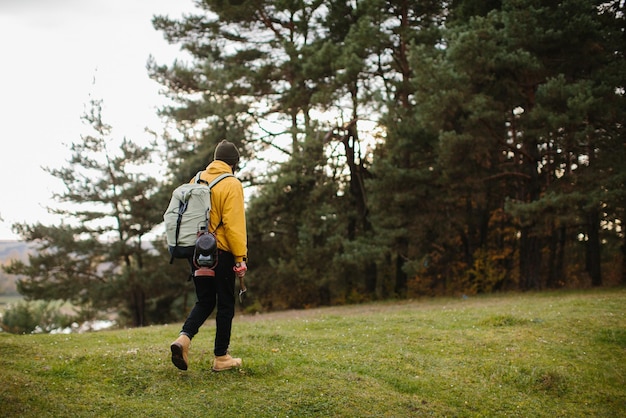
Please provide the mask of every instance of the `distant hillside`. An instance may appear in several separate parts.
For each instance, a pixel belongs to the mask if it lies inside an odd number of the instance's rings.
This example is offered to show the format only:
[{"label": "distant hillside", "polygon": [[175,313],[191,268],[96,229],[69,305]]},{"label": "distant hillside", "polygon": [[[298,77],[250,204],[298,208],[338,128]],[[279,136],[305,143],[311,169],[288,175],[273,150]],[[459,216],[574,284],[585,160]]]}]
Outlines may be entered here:
[{"label": "distant hillside", "polygon": [[25,259],[29,249],[29,244],[24,242],[18,241],[14,241],[0,240],[0,262],[4,263],[7,260],[16,258],[21,259]]},{"label": "distant hillside", "polygon": [[[24,242],[0,240],[0,265],[6,265],[12,259],[26,260],[30,248],[30,244]],[[15,283],[16,277],[7,274],[0,268],[0,295],[7,294],[17,294]]]}]

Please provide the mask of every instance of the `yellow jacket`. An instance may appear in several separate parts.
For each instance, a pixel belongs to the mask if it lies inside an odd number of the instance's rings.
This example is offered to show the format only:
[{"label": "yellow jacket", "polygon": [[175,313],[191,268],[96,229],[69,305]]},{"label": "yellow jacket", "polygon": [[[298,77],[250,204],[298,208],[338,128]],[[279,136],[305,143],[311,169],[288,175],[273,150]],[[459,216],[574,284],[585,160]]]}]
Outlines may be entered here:
[{"label": "yellow jacket", "polygon": [[[215,232],[219,249],[233,253],[236,262],[241,262],[247,258],[247,238],[245,214],[243,187],[240,181],[234,177],[226,177],[213,187],[211,193],[211,206],[209,232]],[[200,178],[209,183],[221,174],[232,173],[231,167],[223,161],[215,160],[209,164],[201,174]],[[190,181],[195,182],[195,178]]]}]

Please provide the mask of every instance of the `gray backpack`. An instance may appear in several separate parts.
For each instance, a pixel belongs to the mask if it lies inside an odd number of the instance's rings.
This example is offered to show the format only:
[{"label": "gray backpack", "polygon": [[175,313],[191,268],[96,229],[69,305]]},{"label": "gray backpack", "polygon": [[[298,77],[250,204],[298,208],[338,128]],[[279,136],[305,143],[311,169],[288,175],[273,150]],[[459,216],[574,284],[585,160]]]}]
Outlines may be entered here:
[{"label": "gray backpack", "polygon": [[200,179],[201,171],[195,176],[195,183],[188,183],[177,187],[173,192],[167,209],[163,215],[169,251],[171,256],[170,263],[172,263],[174,258],[193,258],[198,232],[207,232],[211,207],[211,188],[220,181],[227,177],[233,177],[232,173],[225,173],[217,177],[210,184]]}]

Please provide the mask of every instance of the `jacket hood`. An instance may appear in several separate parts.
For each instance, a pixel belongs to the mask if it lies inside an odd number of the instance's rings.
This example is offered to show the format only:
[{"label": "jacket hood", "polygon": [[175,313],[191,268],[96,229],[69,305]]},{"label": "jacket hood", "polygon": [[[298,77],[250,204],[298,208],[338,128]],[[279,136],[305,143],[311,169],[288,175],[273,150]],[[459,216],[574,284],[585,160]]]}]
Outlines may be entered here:
[{"label": "jacket hood", "polygon": [[214,160],[207,166],[206,171],[207,171],[209,175],[218,175],[226,173],[233,173],[231,166],[227,164],[227,163],[220,160]]}]

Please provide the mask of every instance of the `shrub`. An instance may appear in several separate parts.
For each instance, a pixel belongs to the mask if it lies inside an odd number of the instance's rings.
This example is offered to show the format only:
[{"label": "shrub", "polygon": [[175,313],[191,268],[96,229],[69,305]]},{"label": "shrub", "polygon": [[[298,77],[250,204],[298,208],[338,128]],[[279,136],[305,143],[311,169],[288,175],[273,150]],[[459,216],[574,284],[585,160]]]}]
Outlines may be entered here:
[{"label": "shrub", "polygon": [[36,301],[26,301],[22,300],[14,304],[10,305],[0,317],[0,327],[3,331],[16,334],[40,333],[48,333],[55,329],[68,327],[74,320],[71,316],[61,313],[62,302]]}]

